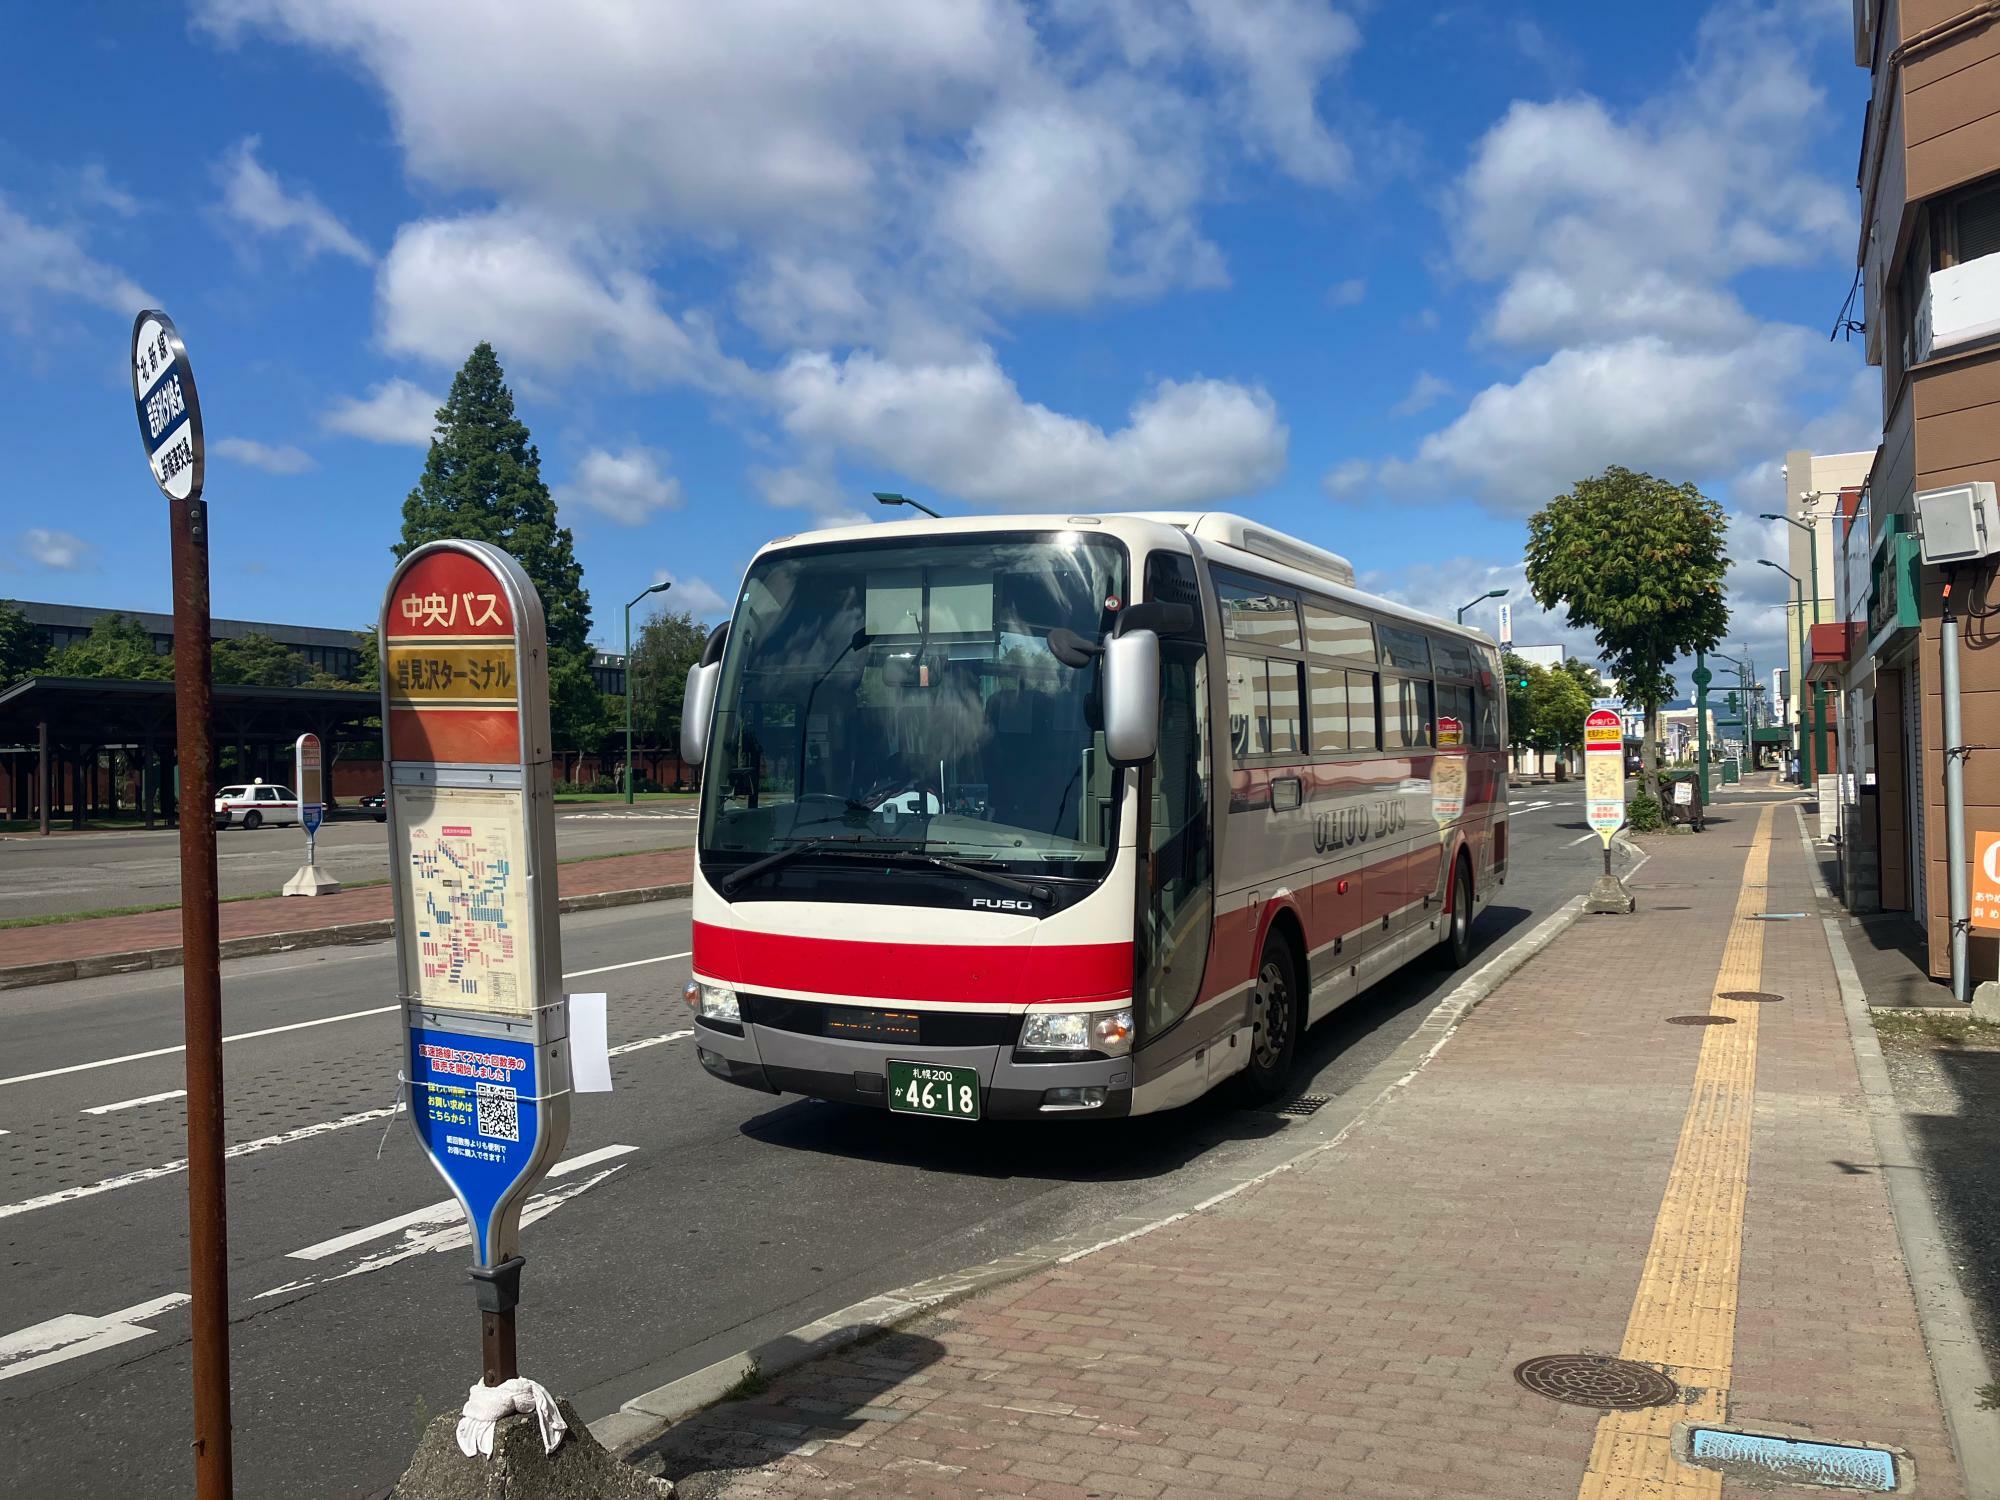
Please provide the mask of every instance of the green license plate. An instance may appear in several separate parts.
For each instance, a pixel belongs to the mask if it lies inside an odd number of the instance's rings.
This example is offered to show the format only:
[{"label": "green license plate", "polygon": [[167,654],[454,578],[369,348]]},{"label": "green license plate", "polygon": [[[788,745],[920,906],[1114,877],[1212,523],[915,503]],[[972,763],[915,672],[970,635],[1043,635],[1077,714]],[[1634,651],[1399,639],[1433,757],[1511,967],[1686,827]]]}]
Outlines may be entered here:
[{"label": "green license plate", "polygon": [[890,1060],[887,1064],[888,1099],[891,1111],[959,1119],[976,1120],[980,1118],[981,1086],[977,1070],[971,1067],[939,1065]]}]

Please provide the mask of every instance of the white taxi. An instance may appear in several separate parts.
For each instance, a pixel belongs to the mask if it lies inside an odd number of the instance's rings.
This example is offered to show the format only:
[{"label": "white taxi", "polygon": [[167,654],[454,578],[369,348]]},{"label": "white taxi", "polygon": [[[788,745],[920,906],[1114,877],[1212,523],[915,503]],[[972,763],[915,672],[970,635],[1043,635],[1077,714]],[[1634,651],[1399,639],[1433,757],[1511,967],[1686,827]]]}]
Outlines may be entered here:
[{"label": "white taxi", "polygon": [[236,825],[248,830],[254,830],[265,824],[297,824],[302,820],[300,803],[293,789],[259,781],[251,784],[224,787],[215,795],[214,816],[218,828]]}]

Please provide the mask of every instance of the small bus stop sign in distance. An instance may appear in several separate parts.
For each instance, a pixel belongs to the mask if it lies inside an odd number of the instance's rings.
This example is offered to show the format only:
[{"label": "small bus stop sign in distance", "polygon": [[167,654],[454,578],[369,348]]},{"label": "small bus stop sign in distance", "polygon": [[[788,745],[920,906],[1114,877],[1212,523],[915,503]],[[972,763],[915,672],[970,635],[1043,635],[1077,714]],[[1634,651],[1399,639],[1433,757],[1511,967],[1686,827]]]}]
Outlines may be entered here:
[{"label": "small bus stop sign in distance", "polygon": [[1607,848],[1616,832],[1625,821],[1623,727],[1620,715],[1608,709],[1597,709],[1588,715],[1584,726],[1585,790],[1588,824],[1599,834]]},{"label": "small bus stop sign in distance", "polygon": [[162,491],[174,500],[196,500],[202,495],[205,455],[200,405],[185,348],[171,319],[163,312],[149,308],[135,318],[132,347],[132,379],[137,418],[153,475]]},{"label": "small bus stop sign in distance", "polygon": [[544,613],[534,586],[513,558],[487,543],[443,540],[411,551],[392,578],[381,619],[387,810],[411,1120],[423,1149],[457,1195],[472,1228],[477,1276],[516,1257],[520,1206],[567,1141],[571,1085],[566,1003],[561,989]]},{"label": "small bus stop sign in distance", "polygon": [[300,803],[301,822],[309,835],[315,835],[323,821],[325,804],[323,780],[322,745],[317,735],[305,733],[295,741],[295,789]]}]

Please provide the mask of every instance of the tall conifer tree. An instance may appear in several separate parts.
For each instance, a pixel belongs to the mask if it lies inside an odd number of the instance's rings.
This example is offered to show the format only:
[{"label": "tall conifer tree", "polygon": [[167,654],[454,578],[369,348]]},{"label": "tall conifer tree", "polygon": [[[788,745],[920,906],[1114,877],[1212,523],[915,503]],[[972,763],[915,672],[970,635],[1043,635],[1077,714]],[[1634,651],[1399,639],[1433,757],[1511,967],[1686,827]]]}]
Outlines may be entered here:
[{"label": "tall conifer tree", "polygon": [[540,474],[538,451],[517,412],[494,348],[482,340],[454,378],[446,403],[437,413],[437,426],[421,478],[404,503],[401,541],[392,549],[398,559],[423,542],[449,537],[490,542],[516,558],[538,589],[547,619],[553,737],[560,748],[591,752],[603,731],[603,705],[590,670],[591,611],[570,529],[559,524],[555,503]]}]

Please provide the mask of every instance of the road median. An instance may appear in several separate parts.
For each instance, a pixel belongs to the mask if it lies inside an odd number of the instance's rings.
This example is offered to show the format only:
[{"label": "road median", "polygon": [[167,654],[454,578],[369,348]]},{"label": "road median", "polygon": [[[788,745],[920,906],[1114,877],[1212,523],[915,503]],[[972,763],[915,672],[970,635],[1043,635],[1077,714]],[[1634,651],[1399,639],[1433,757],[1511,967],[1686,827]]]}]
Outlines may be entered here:
[{"label": "road median", "polygon": [[[178,967],[181,961],[179,908],[0,931],[0,991],[150,969]],[[384,940],[392,933],[391,894],[384,884],[313,898],[266,897],[221,904],[221,956],[225,959]],[[692,851],[679,850],[591,858],[559,866],[560,911],[567,913],[681,898],[690,894]]]}]

